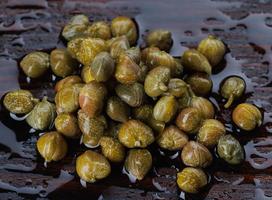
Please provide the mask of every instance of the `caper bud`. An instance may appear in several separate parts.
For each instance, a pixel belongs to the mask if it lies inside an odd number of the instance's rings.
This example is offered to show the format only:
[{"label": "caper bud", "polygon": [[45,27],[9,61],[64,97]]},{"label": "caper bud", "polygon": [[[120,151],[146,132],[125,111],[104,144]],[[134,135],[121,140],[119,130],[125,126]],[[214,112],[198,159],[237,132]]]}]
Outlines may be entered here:
[{"label": "caper bud", "polygon": [[63,79],[62,79],[56,83],[55,87],[55,91],[58,92],[63,88],[66,87],[73,85],[73,84],[82,83],[82,81],[80,77],[76,75],[72,75],[67,77]]},{"label": "caper bud", "polygon": [[98,116],[101,112],[103,108],[105,99],[107,94],[107,89],[104,84],[96,82],[97,81],[91,81],[91,82],[85,85],[81,90],[79,94],[79,104],[81,108],[85,113],[91,117]]},{"label": "caper bud", "polygon": [[84,84],[78,83],[62,88],[59,92],[58,91],[55,97],[55,101],[57,109],[57,113],[72,113],[76,111],[79,107],[79,99],[78,101],[80,91]]},{"label": "caper bud", "polygon": [[86,83],[88,83],[94,80],[95,80],[94,76],[93,76],[91,71],[90,66],[85,65],[82,70],[81,72],[81,76],[82,80]]},{"label": "caper bud", "polygon": [[109,98],[107,102],[106,111],[107,115],[112,119],[119,122],[124,122],[128,120],[130,114],[130,110],[129,106],[118,97],[116,97],[112,96],[114,97]]},{"label": "caper bud", "polygon": [[229,108],[233,102],[235,100],[242,96],[245,90],[246,86],[245,81],[241,78],[236,76],[232,76],[223,81],[220,92],[223,97],[227,99],[227,101],[225,105],[224,106],[225,108]]},{"label": "caper bud", "polygon": [[204,121],[200,129],[199,130],[197,137],[197,141],[209,148],[213,147],[217,144],[220,137],[226,133],[226,130],[224,126],[220,121],[213,119],[208,119]]},{"label": "caper bud", "polygon": [[144,148],[153,143],[154,139],[154,137],[152,129],[140,121],[136,120],[128,120],[127,122],[123,123],[119,130],[118,137],[119,141],[125,146],[129,148],[133,148],[137,147]]},{"label": "caper bud", "polygon": [[97,21],[99,22],[95,22],[90,26],[86,29],[84,33],[91,37],[95,38],[99,38],[105,40],[111,39],[111,31],[110,27],[108,23],[103,21]]},{"label": "caper bud", "polygon": [[43,75],[49,68],[49,56],[48,54],[43,52],[36,51],[28,54],[24,57],[20,63],[20,66],[25,74],[29,77],[32,78],[37,78]]},{"label": "caper bud", "polygon": [[79,38],[72,39],[72,40],[68,42],[67,48],[69,53],[81,63],[85,65],[90,65],[97,54],[104,51],[107,51],[107,46],[104,40],[98,38],[82,37],[77,37]]},{"label": "caper bud", "polygon": [[118,84],[115,89],[117,95],[126,103],[132,107],[137,107],[141,105],[143,103],[145,96],[143,85],[139,83],[135,83],[131,85]]},{"label": "caper bud", "polygon": [[212,163],[213,158],[212,155],[208,149],[203,145],[197,142],[193,141],[189,141],[184,147],[182,151],[181,156],[183,163],[187,166],[196,167],[200,167],[204,168],[208,166]]},{"label": "caper bud", "polygon": [[129,48],[129,49],[125,51],[125,54],[129,56],[136,64],[139,64],[141,60],[141,52],[139,47],[133,47]]},{"label": "caper bud", "polygon": [[105,130],[107,127],[107,122],[104,116],[102,115],[95,117],[92,118],[86,114],[83,110],[79,110],[78,113],[78,124],[81,131],[83,133],[82,138],[82,142],[83,142],[85,146],[92,148],[97,146],[99,143],[100,138],[104,135]]},{"label": "caper bud", "polygon": [[177,111],[178,107],[178,103],[174,96],[164,96],[159,99],[154,107],[153,111],[153,115],[154,119],[159,120],[157,121],[162,121],[167,123],[168,122],[174,117]]},{"label": "caper bud", "polygon": [[187,70],[199,72],[205,72],[210,75],[212,72],[212,68],[206,57],[201,53],[194,49],[188,49],[190,50],[186,50],[182,56],[182,64]]},{"label": "caper bud", "polygon": [[160,29],[156,29],[158,30],[151,31],[147,36],[146,40],[147,46],[152,47],[157,47],[161,50],[167,51],[167,53],[170,49],[173,43],[172,37],[170,32],[166,30]]},{"label": "caper bud", "polygon": [[102,155],[91,150],[88,150],[84,152],[84,153],[77,157],[76,164],[76,171],[80,178],[85,181],[91,183],[93,183],[108,176],[111,172],[111,168],[110,164],[106,158]]},{"label": "caper bud", "polygon": [[200,189],[206,185],[207,185],[207,177],[205,173],[204,173],[202,169],[198,168],[187,167],[177,174],[177,183],[180,189],[188,193],[198,193]]},{"label": "caper bud", "polygon": [[118,58],[120,54],[124,52],[130,48],[129,42],[127,38],[128,37],[122,36],[121,37],[113,38],[112,39],[107,41],[107,45],[110,50],[110,54],[112,58],[116,59]]},{"label": "caper bud", "polygon": [[178,109],[181,110],[190,106],[191,96],[189,91],[187,91],[182,95],[184,96],[179,97],[178,100]]},{"label": "caper bud", "polygon": [[75,15],[70,19],[69,24],[81,24],[88,25],[89,23],[89,18],[87,16],[82,14],[77,14],[79,15]]},{"label": "caper bud", "polygon": [[122,124],[121,123],[117,123],[113,121],[109,121],[109,128],[105,131],[104,135],[107,136],[117,139],[118,139],[118,133],[120,128]]},{"label": "caper bud", "polygon": [[192,90],[195,94],[195,95],[200,96],[206,96],[211,92],[213,85],[212,81],[209,76],[208,74],[199,72],[197,72],[192,74],[187,77],[186,77],[185,81],[189,84]]},{"label": "caper bud", "polygon": [[58,115],[55,120],[55,126],[58,132],[59,132],[65,136],[69,138],[79,138],[81,135],[80,129],[79,128],[77,119],[74,115],[66,113],[61,113],[63,114]]},{"label": "caper bud", "polygon": [[13,113],[18,114],[24,114],[28,113],[32,110],[34,106],[36,101],[31,93],[27,90],[22,90],[21,89],[17,90],[11,91],[6,94],[4,98],[3,103],[6,109]]},{"label": "caper bud", "polygon": [[68,50],[62,49],[56,49],[52,51],[50,55],[50,62],[51,68],[55,75],[62,77],[65,77],[72,74],[75,70],[77,66],[77,63],[75,59],[73,59],[67,51]]},{"label": "caper bud", "polygon": [[114,18],[111,23],[111,27],[112,35],[115,37],[121,36],[125,35],[127,37],[130,44],[130,45],[134,45],[136,42],[138,38],[137,29],[136,25],[133,20],[125,16],[119,16],[115,18]]},{"label": "caper bud", "polygon": [[225,45],[224,44],[221,40],[214,36],[210,35],[208,37],[204,39],[199,43],[198,50],[201,53],[206,57],[211,65],[214,66],[218,65],[223,58],[226,51]]},{"label": "caper bud", "polygon": [[67,152],[68,147],[66,142],[62,135],[58,132],[56,131],[52,131],[54,132],[49,132],[45,133],[38,139],[37,143],[37,147],[38,151],[45,160],[45,162],[58,161],[64,158]]},{"label": "caper bud", "polygon": [[97,54],[92,63],[90,66],[91,73],[97,82],[104,82],[108,80],[114,72],[115,66],[114,60],[113,60],[108,52],[102,52],[98,54]]},{"label": "caper bud", "polygon": [[149,70],[148,66],[146,65],[141,61],[140,60],[139,68],[140,66],[139,79],[138,81],[142,83],[144,83],[145,80]]},{"label": "caper bud", "polygon": [[167,85],[170,79],[170,69],[165,67],[156,67],[147,74],[144,84],[144,88],[147,95],[151,97],[157,97],[159,96],[168,90],[168,89]]},{"label": "caper bud", "polygon": [[259,109],[255,106],[251,104],[247,103],[244,103],[240,104],[234,109],[232,114],[232,118],[235,124],[240,128],[247,131],[250,131],[258,127],[262,124],[262,115]]},{"label": "caper bud", "polygon": [[188,141],[188,136],[175,126],[173,125],[170,126],[165,128],[159,136],[157,140],[158,145],[162,148],[169,150],[181,150],[185,145]]},{"label": "caper bud", "polygon": [[56,115],[56,106],[53,104],[49,102],[48,102],[46,97],[44,97],[42,101],[36,104],[32,111],[29,114],[26,119],[26,122],[33,128],[37,130],[44,130],[50,127],[50,125],[52,125],[55,119]]},{"label": "caper bud", "polygon": [[197,97],[195,96],[191,99],[190,106],[196,108],[200,111],[201,115],[204,119],[209,119],[214,118],[214,114],[215,114],[214,108],[211,102],[207,99],[202,97]]},{"label": "caper bud", "polygon": [[176,124],[178,127],[178,128],[187,133],[192,134],[196,133],[199,129],[201,125],[202,121],[202,118],[200,113],[197,108],[189,107],[184,109],[179,113],[179,114],[176,119]]},{"label": "caper bud", "polygon": [[171,78],[168,84],[168,89],[167,93],[168,93],[176,97],[183,97],[188,92],[188,88],[186,83],[182,80],[177,78],[173,78],[172,80]]},{"label": "caper bud", "polygon": [[125,149],[121,143],[118,140],[111,137],[105,137],[105,136],[100,139],[100,144],[103,155],[111,161],[114,162],[121,162],[124,160],[125,156]]},{"label": "caper bud", "polygon": [[223,159],[230,164],[240,164],[244,159],[244,150],[239,141],[235,139],[232,135],[225,135],[220,138],[217,146],[217,150],[219,157]]},{"label": "caper bud", "polygon": [[83,24],[68,24],[66,25],[65,25],[62,32],[62,36],[68,41],[73,40],[71,39],[75,38],[79,36],[82,36],[87,27],[87,25]]},{"label": "caper bud", "polygon": [[125,168],[129,173],[129,174],[133,175],[136,179],[140,180],[144,179],[145,176],[151,168],[152,166],[152,156],[150,152],[148,150],[144,149],[131,149],[129,152],[127,157],[125,161]]}]

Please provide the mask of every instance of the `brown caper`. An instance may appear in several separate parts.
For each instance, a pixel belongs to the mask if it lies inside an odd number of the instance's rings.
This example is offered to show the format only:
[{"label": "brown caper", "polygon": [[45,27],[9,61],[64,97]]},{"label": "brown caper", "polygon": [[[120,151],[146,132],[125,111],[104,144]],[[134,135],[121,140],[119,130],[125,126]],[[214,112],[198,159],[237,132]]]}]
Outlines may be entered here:
[{"label": "brown caper", "polygon": [[73,84],[82,83],[82,81],[80,77],[76,75],[72,75],[67,77],[63,79],[62,79],[56,83],[55,87],[55,91],[58,92],[63,88],[66,87],[73,85]]},{"label": "brown caper", "polygon": [[119,141],[125,146],[129,148],[134,148],[138,147],[143,148],[147,147],[149,145],[154,142],[154,137],[152,129],[140,121],[136,120],[128,120],[127,122],[123,123],[119,130],[118,137]]},{"label": "brown caper", "polygon": [[211,92],[213,85],[212,81],[209,76],[208,74],[199,72],[197,72],[192,74],[187,77],[186,77],[185,81],[189,84],[193,92],[198,96],[206,96]]},{"label": "brown caper", "polygon": [[189,134],[193,134],[197,132],[199,129],[201,125],[202,121],[201,113],[198,110],[198,109],[192,107],[188,107],[188,108],[183,109],[179,114],[176,119],[176,124],[178,127],[180,129],[185,132]]},{"label": "brown caper", "polygon": [[186,166],[195,167],[202,167],[204,168],[208,166],[212,163],[213,158],[212,155],[208,149],[203,145],[197,142],[193,141],[189,141],[184,147],[182,151],[181,156],[183,162]]},{"label": "brown caper", "polygon": [[81,72],[81,77],[84,82],[87,83],[91,82],[91,81],[95,80],[94,76],[93,76],[91,71],[90,66],[85,65],[84,67],[83,65],[83,68]]},{"label": "brown caper", "polygon": [[82,36],[87,27],[87,25],[83,24],[69,24],[65,25],[62,32],[62,36],[68,41],[72,40],[72,39],[77,37]]},{"label": "brown caper", "polygon": [[153,111],[153,115],[154,119],[159,120],[157,121],[162,121],[167,123],[168,122],[174,117],[178,109],[178,103],[174,96],[164,96],[159,99],[154,107]]},{"label": "brown caper", "polygon": [[106,111],[107,115],[112,119],[119,122],[124,122],[128,120],[130,114],[130,110],[129,106],[118,97],[112,96],[114,97],[110,97],[107,102]]},{"label": "brown caper", "polygon": [[180,189],[185,192],[190,193],[198,193],[200,189],[206,185],[208,183],[206,174],[204,173],[202,169],[199,168],[187,167],[177,174],[177,183]]},{"label": "brown caper", "polygon": [[202,54],[201,53],[194,49],[188,49],[190,50],[186,50],[182,56],[182,64],[187,70],[199,72],[205,72],[210,75],[212,72],[212,68],[206,57]]},{"label": "brown caper", "polygon": [[77,119],[74,115],[66,113],[61,113],[63,114],[58,115],[55,120],[55,126],[58,132],[59,132],[65,136],[69,138],[79,138],[81,135],[80,129],[79,128]]},{"label": "brown caper", "polygon": [[28,90],[24,90],[18,89],[20,90],[16,90],[8,92],[5,96],[3,102],[4,105],[7,110],[15,114],[25,114],[30,112],[33,108],[34,107],[37,100],[35,100],[32,94]]},{"label": "brown caper", "polygon": [[84,144],[86,146],[90,148],[96,147],[99,143],[100,138],[103,136],[105,131],[107,127],[107,122],[104,116],[102,115],[95,117],[92,118],[87,115],[83,110],[79,110],[78,113],[78,124],[80,129],[83,134],[82,137],[82,141]]},{"label": "brown caper", "polygon": [[232,114],[232,118],[235,124],[240,128],[247,131],[250,131],[258,127],[262,124],[262,115],[259,109],[255,106],[251,104],[247,103],[241,103],[243,104],[239,104],[233,111]]},{"label": "brown caper", "polygon": [[197,50],[205,56],[208,60],[211,65],[214,66],[218,65],[223,58],[225,53],[226,53],[226,49],[224,44],[221,40],[214,36],[210,35],[208,37],[204,39],[199,43],[198,48]]},{"label": "brown caper", "polygon": [[233,102],[235,100],[242,96],[245,90],[246,86],[245,81],[241,78],[237,76],[232,76],[223,81],[220,91],[220,92],[223,97],[227,99],[227,101],[225,105],[224,106],[225,108],[229,108]]},{"label": "brown caper", "polygon": [[114,60],[113,60],[108,52],[102,52],[98,54],[97,54],[94,59],[91,65],[90,66],[91,73],[95,80],[99,82],[104,82],[108,80],[111,76],[113,73],[115,69],[115,65]]},{"label": "brown caper", "polygon": [[50,127],[53,123],[55,119],[56,115],[56,106],[52,103],[49,102],[45,96],[42,101],[36,104],[32,111],[29,114],[26,119],[26,122],[33,128],[37,130],[44,130]]},{"label": "brown caper", "polygon": [[197,141],[200,143],[201,143],[207,147],[210,148],[214,147],[218,142],[221,136],[225,134],[226,132],[226,130],[224,126],[220,121],[213,119],[208,119],[204,121],[200,129],[199,130],[197,137]]},{"label": "brown caper", "polygon": [[43,52],[36,51],[28,54],[24,57],[20,63],[20,66],[25,74],[29,77],[32,78],[37,78],[43,75],[49,68],[50,63],[49,60],[49,56],[48,54]]},{"label": "brown caper", "polygon": [[54,131],[53,132],[49,132],[45,133],[38,139],[37,143],[37,147],[38,151],[45,160],[45,162],[58,161],[64,158],[67,152],[68,147],[66,142],[62,135],[58,132]]},{"label": "brown caper", "polygon": [[101,112],[103,108],[105,99],[107,94],[107,89],[104,84],[96,82],[97,81],[91,81],[91,82],[85,85],[81,90],[79,94],[79,103],[80,107],[85,113],[91,117],[98,116]]},{"label": "brown caper", "polygon": [[115,89],[117,95],[126,103],[132,107],[137,107],[141,105],[143,103],[145,96],[143,85],[139,83],[135,83],[130,85],[118,84]]},{"label": "brown caper", "polygon": [[206,98],[193,96],[190,102],[190,106],[198,109],[201,115],[204,119],[210,119],[214,118],[215,111],[214,110],[213,104],[207,99]]},{"label": "brown caper", "polygon": [[66,49],[56,49],[52,51],[50,55],[50,62],[51,68],[55,75],[62,77],[65,77],[72,74],[75,70],[77,66],[77,63],[75,59],[73,59],[67,51]]},{"label": "brown caper", "polygon": [[188,141],[188,136],[175,126],[173,125],[170,126],[165,128],[159,136],[157,140],[158,145],[162,148],[169,150],[181,150],[185,145]]},{"label": "brown caper", "polygon": [[165,93],[168,93],[174,96],[180,98],[178,97],[183,97],[188,91],[188,87],[186,83],[182,80],[177,78],[173,78],[172,80],[171,78],[168,84],[168,91]]},{"label": "brown caper", "polygon": [[125,16],[119,16],[115,18],[114,18],[111,23],[111,27],[112,35],[115,37],[121,36],[125,35],[127,38],[130,44],[130,45],[134,45],[136,42],[138,38],[137,29],[136,25],[133,20]]},{"label": "brown caper", "polygon": [[154,30],[149,33],[148,34],[146,40],[147,46],[152,47],[157,47],[161,50],[167,51],[167,53],[170,49],[173,43],[173,38],[172,40],[171,32],[170,32],[166,30],[160,29],[156,29],[158,30]]},{"label": "brown caper", "polygon": [[127,38],[128,37],[122,36],[120,37],[112,38],[112,39],[107,41],[107,45],[110,50],[110,54],[112,58],[116,59],[118,58],[120,54],[124,52],[130,48],[129,42]]},{"label": "brown caper", "polygon": [[144,149],[131,149],[129,152],[127,157],[125,161],[125,169],[133,176],[137,179],[140,180],[144,179],[145,176],[151,168],[152,164],[152,156],[150,152],[148,150]]},{"label": "brown caper", "polygon": [[99,143],[100,143],[101,148],[103,155],[111,161],[114,162],[121,162],[124,160],[125,156],[125,149],[124,147],[118,140],[111,137],[107,137],[105,136],[101,138]]},{"label": "brown caper", "polygon": [[110,26],[107,22],[103,21],[93,22],[90,26],[88,26],[84,33],[85,34],[91,37],[95,38],[99,38],[105,40],[111,39],[111,31]]},{"label": "brown caper", "polygon": [[80,178],[85,181],[91,183],[93,183],[108,176],[111,172],[111,168],[110,164],[106,158],[102,155],[91,150],[88,150],[84,152],[84,153],[77,157],[76,164],[76,171]]}]

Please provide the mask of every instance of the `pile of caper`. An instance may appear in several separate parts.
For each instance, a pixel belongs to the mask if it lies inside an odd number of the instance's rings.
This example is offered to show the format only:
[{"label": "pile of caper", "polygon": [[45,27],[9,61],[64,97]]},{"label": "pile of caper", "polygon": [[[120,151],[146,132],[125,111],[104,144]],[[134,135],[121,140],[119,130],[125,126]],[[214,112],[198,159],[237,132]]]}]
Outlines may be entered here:
[{"label": "pile of caper", "polygon": [[[90,22],[87,16],[81,14],[73,17],[62,31],[62,35],[67,41],[67,49],[54,49],[50,54],[38,51],[32,52],[24,57],[20,63],[21,70],[30,78],[40,78],[49,68],[57,76],[63,78],[55,84],[55,102],[51,102],[45,97],[41,100],[35,98],[30,91],[20,89],[6,93],[3,104],[9,112],[16,114],[25,114],[27,123],[36,130],[49,131],[40,136],[37,142],[37,149],[46,162],[58,161],[65,157],[68,148],[67,139],[77,139],[89,149],[77,157],[76,164],[76,171],[81,180],[91,183],[95,182],[108,176],[111,172],[111,163],[123,163],[126,171],[137,179],[142,180],[152,167],[152,154],[148,149],[151,144],[155,143],[162,149],[180,152],[182,161],[185,166],[177,175],[177,183],[181,190],[190,193],[195,193],[208,183],[207,176],[202,169],[209,166],[215,158],[211,152],[216,148],[218,156],[230,164],[240,164],[244,159],[244,150],[237,139],[227,132],[225,126],[216,119],[214,106],[208,98],[213,85],[210,75],[222,60],[226,52],[226,48],[223,42],[214,36],[209,36],[201,41],[197,49],[187,49],[180,58],[175,58],[168,53],[173,43],[170,31],[160,29],[149,32],[145,38],[146,48],[142,49],[136,46],[138,35],[137,26],[133,20],[128,17],[120,16],[113,19],[111,23],[104,21]],[[256,106],[247,103],[243,103],[236,106],[232,113],[232,120],[237,127],[249,132],[262,124],[262,114]],[[229,108],[238,99],[243,95],[246,86],[244,80],[236,75],[222,80],[220,94],[226,99],[225,108]]]}]

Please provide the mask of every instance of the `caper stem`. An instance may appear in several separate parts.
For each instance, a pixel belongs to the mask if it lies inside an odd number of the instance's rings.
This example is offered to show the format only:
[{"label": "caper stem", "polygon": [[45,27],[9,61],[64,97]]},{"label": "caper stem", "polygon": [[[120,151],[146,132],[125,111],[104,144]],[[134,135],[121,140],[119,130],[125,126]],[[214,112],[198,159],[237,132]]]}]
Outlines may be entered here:
[{"label": "caper stem", "polygon": [[196,96],[191,87],[188,83],[187,86],[190,97],[196,97]]},{"label": "caper stem", "polygon": [[234,100],[234,96],[235,95],[231,94],[228,100],[224,106],[225,108],[229,108],[233,102]]}]

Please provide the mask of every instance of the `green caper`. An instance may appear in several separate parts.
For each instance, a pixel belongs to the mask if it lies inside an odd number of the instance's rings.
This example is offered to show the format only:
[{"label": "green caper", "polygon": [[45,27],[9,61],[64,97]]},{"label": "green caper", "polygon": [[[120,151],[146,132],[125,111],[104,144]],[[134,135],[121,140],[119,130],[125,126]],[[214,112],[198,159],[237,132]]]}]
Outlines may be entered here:
[{"label": "green caper", "polygon": [[211,92],[213,85],[212,81],[209,76],[208,74],[199,72],[197,72],[192,74],[187,77],[186,77],[185,81],[189,84],[194,93],[198,96],[206,96]]},{"label": "green caper", "polygon": [[67,51],[68,50],[62,49],[56,49],[52,51],[50,55],[50,62],[51,68],[55,75],[62,77],[65,77],[72,74],[75,70],[77,66],[77,63],[75,59],[73,59]]},{"label": "green caper", "polygon": [[112,38],[112,39],[107,41],[107,45],[110,50],[110,54],[112,58],[116,59],[118,58],[120,54],[124,52],[130,48],[129,42],[127,38],[128,37],[122,36],[120,37]]},{"label": "green caper", "polygon": [[76,14],[78,15],[74,15],[70,20],[68,24],[80,24],[87,25],[89,24],[89,20],[88,16],[87,16],[83,14]]},{"label": "green caper", "polygon": [[244,159],[244,150],[239,141],[234,138],[233,136],[229,135],[223,135],[219,140],[217,147],[217,152],[220,158],[224,159],[224,160],[230,164],[240,164]]},{"label": "green caper", "polygon": [[107,137],[105,136],[100,139],[100,144],[102,151],[103,155],[111,161],[114,162],[121,162],[124,160],[125,156],[125,149],[124,147],[118,140],[111,137]]},{"label": "green caper", "polygon": [[72,40],[72,39],[83,35],[84,31],[87,29],[87,25],[83,24],[69,24],[65,25],[62,32],[62,36],[68,41]]},{"label": "green caper", "polygon": [[95,80],[95,79],[91,71],[91,70],[90,66],[85,65],[84,67],[83,65],[83,68],[81,72],[81,77],[83,81],[83,82],[88,83],[89,83],[94,80]]},{"label": "green caper", "polygon": [[37,78],[43,75],[49,68],[50,63],[49,60],[49,56],[47,53],[36,51],[35,51],[28,54],[24,57],[20,63],[20,66],[25,74],[31,78]]},{"label": "green caper", "polygon": [[129,56],[136,64],[139,64],[141,60],[141,52],[139,47],[132,47],[130,48],[125,51],[125,54]]},{"label": "green caper", "polygon": [[121,143],[125,146],[129,148],[135,148],[137,147],[144,148],[151,144],[154,141],[154,137],[152,129],[140,121],[136,120],[128,120],[127,122],[123,123],[119,130],[118,134],[118,138]]},{"label": "green caper", "polygon": [[160,29],[156,29],[158,30],[151,31],[147,36],[146,40],[147,46],[152,47],[157,47],[161,50],[167,51],[167,53],[170,49],[173,43],[173,38],[172,40],[171,32],[170,32],[166,30]]},{"label": "green caper", "polygon": [[206,98],[193,96],[190,102],[190,106],[198,109],[201,114],[201,116],[205,119],[210,119],[214,118],[215,111],[214,110],[213,104],[207,99]]},{"label": "green caper", "polygon": [[129,152],[127,157],[125,161],[125,169],[138,180],[143,180],[145,176],[151,168],[152,164],[152,156],[150,152],[148,150],[144,149],[131,149]]},{"label": "green caper", "polygon": [[171,78],[168,84],[168,91],[165,93],[168,93],[174,96],[180,98],[178,97],[183,97],[188,92],[188,88],[186,82],[185,82],[182,80],[177,78],[173,78],[172,80]]},{"label": "green caper", "polygon": [[59,115],[58,115],[55,120],[55,126],[58,132],[59,132],[65,136],[69,138],[79,138],[81,135],[80,129],[79,128],[77,119],[74,115],[67,113],[63,113]]},{"label": "green caper", "polygon": [[110,26],[107,22],[103,21],[93,22],[90,26],[88,26],[84,33],[85,34],[91,37],[95,38],[99,38],[105,40],[111,39],[111,31]]},{"label": "green caper", "polygon": [[190,106],[191,98],[190,92],[187,90],[182,96],[177,99],[178,103],[178,109],[181,110]]},{"label": "green caper", "polygon": [[110,97],[107,102],[106,111],[107,115],[112,119],[119,122],[124,122],[128,120],[130,114],[130,110],[129,106],[118,97],[112,96],[114,97]]},{"label": "green caper", "polygon": [[232,76],[223,81],[220,91],[220,92],[223,97],[227,99],[227,101],[225,105],[224,106],[225,108],[229,108],[233,102],[235,100],[242,96],[245,90],[246,86],[245,81],[241,78],[236,76]]},{"label": "green caper", "polygon": [[67,77],[63,79],[62,79],[56,83],[55,87],[55,91],[58,92],[63,88],[66,87],[79,83],[82,83],[82,81],[80,77],[76,75],[72,75]]},{"label": "green caper", "polygon": [[145,80],[149,70],[148,66],[146,65],[141,61],[140,61],[139,65],[140,69],[138,82],[139,80],[140,83],[144,83]]}]

